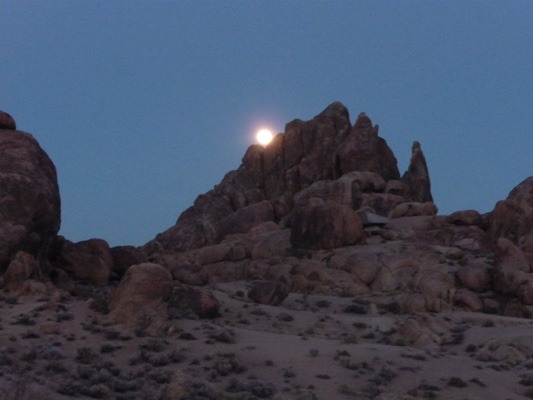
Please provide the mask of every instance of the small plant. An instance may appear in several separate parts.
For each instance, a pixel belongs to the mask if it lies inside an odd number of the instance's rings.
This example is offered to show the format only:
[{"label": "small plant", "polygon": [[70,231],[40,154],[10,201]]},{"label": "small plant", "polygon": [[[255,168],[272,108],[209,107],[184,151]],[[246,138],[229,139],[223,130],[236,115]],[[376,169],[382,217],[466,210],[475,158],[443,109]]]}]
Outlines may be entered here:
[{"label": "small plant", "polygon": [[467,386],[467,383],[463,381],[460,377],[452,377],[447,381],[448,386],[452,387],[463,388]]},{"label": "small plant", "polygon": [[319,308],[328,308],[331,304],[331,302],[326,300],[319,300],[314,304]]},{"label": "small plant", "polygon": [[294,317],[291,315],[287,313],[281,313],[276,316],[276,318],[277,320],[285,322],[290,322],[294,320]]},{"label": "small plant", "polygon": [[77,361],[83,364],[91,364],[94,360],[96,356],[90,347],[82,347],[78,349],[77,350],[76,361]]},{"label": "small plant", "polygon": [[313,357],[317,357],[319,354],[319,350],[317,349],[311,349],[310,352],[310,356]]},{"label": "small plant", "polygon": [[224,329],[220,331],[209,335],[209,338],[212,339],[217,342],[231,344],[236,342],[235,337],[235,333],[233,330],[229,329]]}]

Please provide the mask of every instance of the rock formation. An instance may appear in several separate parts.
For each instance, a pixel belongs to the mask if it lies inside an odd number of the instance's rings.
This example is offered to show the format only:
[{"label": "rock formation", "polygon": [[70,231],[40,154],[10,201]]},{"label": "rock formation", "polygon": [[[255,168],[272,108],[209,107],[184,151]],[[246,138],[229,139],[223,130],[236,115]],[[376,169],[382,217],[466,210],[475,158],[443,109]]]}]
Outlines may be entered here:
[{"label": "rock formation", "polygon": [[[410,201],[432,202],[428,172],[424,157],[418,143],[413,146],[413,160],[402,182],[397,166],[397,161],[384,139],[378,136],[378,129],[364,113],[360,114],[352,128],[348,111],[340,102],[335,102],[310,121],[295,120],[287,124],[283,134],[278,134],[268,146],[252,145],[247,151],[239,168],[228,173],[219,185],[207,193],[198,197],[192,207],[183,212],[174,226],[157,236],[153,242],[145,247],[150,257],[154,257],[152,250],[174,251],[181,252],[219,243],[229,234],[246,233],[256,226],[266,222],[273,222],[282,227],[289,227],[293,219],[293,213],[302,209],[303,198],[318,197],[328,202],[338,203],[355,210],[363,206],[371,207],[377,214],[386,216],[395,205]],[[354,243],[356,239],[349,239],[340,243]]]},{"label": "rock formation", "polygon": [[47,267],[60,225],[60,198],[55,166],[33,137],[27,133],[15,130],[16,125],[12,117],[0,111],[0,271],[5,270],[17,252],[22,251],[34,257],[40,265],[31,275],[42,275]]},{"label": "rock formation", "polygon": [[[438,312],[463,309],[517,316],[533,316],[533,178],[529,178],[513,189],[506,200],[497,203],[493,211],[483,216],[474,210],[457,211],[448,216],[439,216],[433,200],[427,164],[419,142],[413,142],[409,169],[400,176],[395,156],[368,116],[361,112],[352,127],[347,109],[337,101],[309,121],[294,120],[265,147],[253,145],[248,148],[238,169],[226,174],[220,183],[208,192],[199,196],[191,207],[184,211],[173,226],[142,247],[123,246],[110,249],[105,240],[95,239],[73,243],[56,235],[59,227],[59,196],[54,166],[30,135],[13,130],[15,125],[10,116],[1,113],[0,150],[0,199],[2,206],[0,217],[0,265],[5,272],[3,282],[8,292],[21,294],[47,290],[35,280],[48,281],[67,292],[75,295],[79,284],[104,288],[121,279],[110,303],[113,319],[131,325],[127,315],[146,301],[158,309],[156,326],[166,327],[169,317],[188,314],[203,318],[218,316],[220,306],[209,291],[193,287],[235,281],[255,281],[247,297],[259,304],[279,305],[290,293],[372,297],[374,313],[379,307],[401,313]],[[47,275],[41,265],[48,265]]]}]

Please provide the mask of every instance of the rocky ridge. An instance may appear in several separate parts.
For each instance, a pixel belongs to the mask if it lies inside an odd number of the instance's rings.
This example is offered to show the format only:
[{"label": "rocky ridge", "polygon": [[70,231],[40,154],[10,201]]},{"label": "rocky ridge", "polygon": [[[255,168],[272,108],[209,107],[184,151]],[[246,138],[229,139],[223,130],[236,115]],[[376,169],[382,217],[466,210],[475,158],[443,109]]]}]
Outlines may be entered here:
[{"label": "rocky ridge", "polygon": [[[533,176],[526,179],[484,216],[472,209],[439,216],[433,200],[427,163],[419,142],[413,142],[410,166],[402,176],[398,170],[396,158],[368,116],[361,112],[352,126],[347,108],[337,101],[310,121],[293,120],[268,146],[250,145],[237,169],[226,174],[218,186],[197,198],[192,206],[181,214],[176,224],[141,247],[125,246],[110,248],[105,240],[95,238],[75,244],[57,234],[60,223],[60,196],[54,164],[31,135],[17,130],[14,118],[0,111],[0,276],[4,299],[23,299],[46,295],[51,299],[88,299],[107,325],[153,337],[173,337],[180,333],[186,320],[230,318],[229,304],[254,304],[269,310],[294,305],[296,297],[334,300],[353,299],[352,304],[339,305],[335,312],[355,314],[373,319],[381,315],[393,320],[379,341],[403,343],[414,348],[430,349],[451,344],[455,337],[446,326],[463,314],[531,319],[533,315]],[[330,338],[321,322],[314,325],[317,336]],[[234,338],[226,332],[221,340],[231,342]],[[491,359],[489,345],[479,344]],[[348,329],[342,335],[352,335]]]}]

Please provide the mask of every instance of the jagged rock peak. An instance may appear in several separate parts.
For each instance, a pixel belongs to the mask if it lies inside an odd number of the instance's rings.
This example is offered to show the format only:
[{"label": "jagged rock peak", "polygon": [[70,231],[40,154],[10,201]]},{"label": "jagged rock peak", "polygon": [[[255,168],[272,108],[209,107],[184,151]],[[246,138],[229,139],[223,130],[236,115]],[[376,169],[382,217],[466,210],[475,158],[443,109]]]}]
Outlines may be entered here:
[{"label": "jagged rock peak", "polygon": [[371,119],[364,113],[360,113],[348,136],[344,140],[338,149],[336,155],[336,167],[338,176],[354,171],[366,171],[378,173],[387,181],[400,179],[396,158],[384,139],[378,136],[379,125],[373,125]]},{"label": "jagged rock peak", "polygon": [[11,115],[7,113],[0,110],[0,129],[12,130],[16,130],[16,125],[15,121]]},{"label": "jagged rock peak", "polygon": [[[373,127],[371,119],[363,112],[361,112],[358,117],[355,123],[353,128],[359,132],[363,132],[372,131],[374,127]],[[377,130],[376,133],[377,135]]]},{"label": "jagged rock peak", "polygon": [[426,161],[419,142],[414,140],[412,147],[412,155],[408,169],[402,177],[402,181],[408,186],[412,199],[418,202],[432,202],[433,200],[431,193],[431,187],[429,174]]},{"label": "jagged rock peak", "polygon": [[337,117],[342,117],[348,120],[349,122],[349,112],[347,108],[342,103],[338,101],[334,101],[320,113],[317,117],[326,117],[330,118]]}]

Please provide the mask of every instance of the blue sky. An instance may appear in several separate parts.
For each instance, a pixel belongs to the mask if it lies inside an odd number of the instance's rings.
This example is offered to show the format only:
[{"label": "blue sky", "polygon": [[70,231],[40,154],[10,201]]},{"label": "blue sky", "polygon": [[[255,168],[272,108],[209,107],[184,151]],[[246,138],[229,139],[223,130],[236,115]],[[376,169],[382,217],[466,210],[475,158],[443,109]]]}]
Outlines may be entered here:
[{"label": "blue sky", "polygon": [[533,1],[251,1],[161,1],[1,0],[0,5],[0,108],[15,117],[19,129],[34,134],[57,166],[62,202],[62,227],[60,233],[75,242],[95,237],[106,239],[111,245],[141,245],[174,224],[180,213],[190,206],[198,195],[211,189],[228,171],[237,168],[257,129],[265,124],[280,133],[286,123],[296,118],[309,120],[336,99],[349,108],[352,121],[363,111],[372,119],[396,155],[401,173],[407,169],[413,140],[420,141],[429,166],[434,199],[442,214],[472,208],[486,213],[515,186],[533,173]]}]

